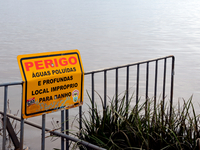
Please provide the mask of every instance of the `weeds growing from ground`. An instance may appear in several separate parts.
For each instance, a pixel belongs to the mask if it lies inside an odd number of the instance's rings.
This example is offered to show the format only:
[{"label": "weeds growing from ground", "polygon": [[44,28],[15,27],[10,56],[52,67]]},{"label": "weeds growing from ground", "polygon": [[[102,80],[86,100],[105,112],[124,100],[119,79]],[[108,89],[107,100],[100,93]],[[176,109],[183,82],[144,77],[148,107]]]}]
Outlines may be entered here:
[{"label": "weeds growing from ground", "polygon": [[[187,101],[183,101],[183,106],[178,105],[178,108],[173,107],[171,117],[169,115],[169,108],[166,103],[163,107],[163,100],[155,107],[153,106],[154,102],[149,100],[143,103],[139,103],[131,108],[130,103],[133,97],[131,97],[127,106],[125,98],[126,100],[125,94],[122,98],[117,100],[117,106],[114,99],[110,101],[110,104],[105,108],[103,108],[102,114],[95,103],[93,108],[89,106],[89,116],[85,116],[82,120],[83,124],[83,128],[79,137],[88,142],[110,150],[115,150],[122,149],[126,150],[130,149],[165,150],[191,150],[198,149],[199,135],[200,133],[198,123],[199,125],[199,116],[196,115],[192,101],[192,97]],[[81,149],[86,149],[85,147],[81,146]],[[102,98],[100,97],[103,102]]]}]

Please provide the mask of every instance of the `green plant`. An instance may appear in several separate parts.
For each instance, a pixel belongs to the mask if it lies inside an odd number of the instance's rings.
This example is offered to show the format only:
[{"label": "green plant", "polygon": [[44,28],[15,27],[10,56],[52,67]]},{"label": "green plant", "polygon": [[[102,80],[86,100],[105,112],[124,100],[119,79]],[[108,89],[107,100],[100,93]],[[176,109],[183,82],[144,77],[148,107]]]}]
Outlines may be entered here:
[{"label": "green plant", "polygon": [[[123,149],[149,149],[158,150],[162,149],[179,150],[192,150],[197,149],[197,140],[199,137],[199,116],[196,115],[192,102],[192,97],[187,101],[183,101],[183,105],[180,109],[180,103],[178,109],[173,108],[171,118],[169,117],[168,108],[167,104],[164,105],[162,100],[155,108],[154,106],[154,102],[148,100],[143,103],[139,105],[139,103],[132,108],[130,104],[132,97],[129,100],[128,106],[125,100],[127,98],[123,94],[122,98],[118,98],[116,106],[115,99],[111,100],[109,105],[105,108],[103,108],[102,114],[95,103],[94,106],[95,107],[89,106],[89,116],[84,116],[82,120],[83,124],[83,128],[81,134],[78,134],[79,138],[104,148],[112,150]],[[99,96],[102,102],[102,108],[103,106],[103,101],[100,95]],[[88,95],[91,101],[91,98],[88,93]],[[79,147],[87,149],[82,146]],[[92,100],[91,103],[92,106]]]}]

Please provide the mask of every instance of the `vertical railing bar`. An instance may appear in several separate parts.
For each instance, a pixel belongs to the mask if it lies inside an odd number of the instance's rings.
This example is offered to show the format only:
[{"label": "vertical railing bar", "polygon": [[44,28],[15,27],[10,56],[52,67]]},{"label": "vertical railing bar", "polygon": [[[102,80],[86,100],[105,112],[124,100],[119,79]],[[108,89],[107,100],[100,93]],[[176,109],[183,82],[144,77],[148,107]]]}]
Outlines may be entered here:
[{"label": "vertical railing bar", "polygon": [[138,63],[137,68],[137,76],[136,89],[136,105],[138,105],[139,97],[139,68],[140,70],[139,66],[140,67]]},{"label": "vertical railing bar", "polygon": [[106,103],[107,89],[107,71],[105,69],[104,74],[104,109],[106,109]]},{"label": "vertical railing bar", "polygon": [[162,107],[164,108],[162,108],[164,111],[165,98],[165,94],[166,80],[166,69],[167,65],[166,67],[167,60],[165,57],[164,62],[164,70],[163,83],[163,98],[162,96],[163,100],[162,98],[163,102],[163,106]]},{"label": "vertical railing bar", "polygon": [[42,117],[42,133],[41,146],[41,150],[45,150],[45,126],[46,114],[43,114]]},{"label": "vertical railing bar", "polygon": [[79,106],[79,127],[80,139],[82,139],[82,106]]},{"label": "vertical railing bar", "polygon": [[5,150],[6,142],[6,127],[7,119],[6,121],[7,117],[7,114],[6,116],[7,112],[7,98],[8,86],[4,86],[4,113],[3,117],[4,115],[3,122],[3,137],[2,150]]},{"label": "vertical railing bar", "polygon": [[129,90],[129,66],[127,66],[127,70],[126,79],[126,106],[128,106]]},{"label": "vertical railing bar", "polygon": [[[164,68],[163,81],[163,94],[162,101],[161,112],[162,116],[161,114],[162,124],[163,127],[164,119],[164,112],[165,98],[165,87],[166,83],[165,85],[166,81],[166,64],[167,60],[165,57],[164,62]],[[161,136],[163,136],[163,133],[161,133]]]},{"label": "vertical railing bar", "polygon": [[[65,134],[68,135],[69,135],[69,111],[67,108],[65,111],[65,127],[66,125],[65,129],[66,127]],[[69,150],[69,140],[66,139],[66,150]]]},{"label": "vertical railing bar", "polygon": [[[61,133],[64,133],[64,110],[61,110]],[[61,137],[61,150],[64,150],[64,139],[65,138]]]},{"label": "vertical railing bar", "polygon": [[23,150],[23,146],[24,134],[24,119],[21,114],[21,120],[20,127],[21,125],[20,130],[20,150]]},{"label": "vertical railing bar", "polygon": [[156,106],[157,94],[157,80],[158,66],[158,60],[156,60],[155,69],[155,80],[154,93],[154,112],[156,110]]},{"label": "vertical railing bar", "polygon": [[22,84],[22,88],[21,101],[21,118],[20,131],[20,150],[23,150],[23,146],[24,134],[24,121],[22,109],[23,107],[23,89],[24,83]]},{"label": "vertical railing bar", "polygon": [[175,58],[176,57],[172,56],[172,61],[171,74],[171,87],[170,100],[170,121],[171,119],[172,112],[173,98],[173,91],[174,81],[174,77],[175,73],[174,70]]},{"label": "vertical railing bar", "polygon": [[92,73],[92,120],[94,124],[94,73]]},{"label": "vertical railing bar", "polygon": [[145,113],[147,116],[147,111],[148,101],[149,97],[148,99],[148,93],[149,79],[149,62],[147,62],[146,67],[146,100]]},{"label": "vertical railing bar", "polygon": [[115,88],[115,99],[116,97],[115,102],[115,107],[117,111],[118,103],[118,67],[116,70],[116,75]]},{"label": "vertical railing bar", "polygon": [[[149,108],[149,94],[148,96],[149,92],[149,62],[147,62],[146,67],[146,98],[145,113],[147,119],[149,114],[148,108],[149,110],[148,106]],[[147,142],[150,143],[149,136],[149,134],[147,134]],[[150,127],[149,123],[150,122],[147,122],[148,130],[150,130],[149,125]],[[147,150],[149,150],[149,143],[147,146]]]}]

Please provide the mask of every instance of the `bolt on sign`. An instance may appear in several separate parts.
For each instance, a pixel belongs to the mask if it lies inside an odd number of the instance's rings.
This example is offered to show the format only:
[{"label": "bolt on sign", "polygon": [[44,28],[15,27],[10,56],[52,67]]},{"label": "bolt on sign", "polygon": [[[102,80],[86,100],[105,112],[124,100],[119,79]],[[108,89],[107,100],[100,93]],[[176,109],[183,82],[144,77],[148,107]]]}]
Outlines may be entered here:
[{"label": "bolt on sign", "polygon": [[57,111],[63,109],[68,109],[79,106],[83,104],[83,96],[84,76],[84,72],[80,54],[78,50],[66,50],[68,51],[63,51],[42,53],[22,55],[17,56],[19,66],[23,81],[24,81],[23,86],[23,95],[22,110],[23,118],[28,118],[41,115],[45,113],[49,113]]}]

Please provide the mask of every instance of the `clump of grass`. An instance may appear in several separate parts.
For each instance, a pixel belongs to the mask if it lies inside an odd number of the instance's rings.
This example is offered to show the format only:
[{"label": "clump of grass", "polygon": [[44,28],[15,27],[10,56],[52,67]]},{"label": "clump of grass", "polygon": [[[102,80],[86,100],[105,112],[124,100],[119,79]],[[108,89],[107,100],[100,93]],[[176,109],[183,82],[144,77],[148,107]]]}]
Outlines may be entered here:
[{"label": "clump of grass", "polygon": [[198,139],[200,133],[198,123],[199,125],[199,116],[196,115],[192,101],[192,97],[187,101],[183,101],[183,105],[184,106],[180,107],[180,103],[178,109],[173,108],[171,117],[169,117],[169,109],[167,105],[163,106],[163,102],[162,101],[155,107],[152,105],[155,104],[151,101],[147,101],[139,105],[138,104],[131,108],[130,103],[132,99],[131,97],[128,104],[126,106],[125,95],[117,100],[117,106],[115,101],[111,100],[110,104],[105,108],[101,114],[96,104],[95,103],[94,108],[90,107],[89,112],[89,116],[85,116],[82,120],[83,124],[83,128],[79,137],[84,140],[104,148],[112,150],[125,149],[131,149],[164,150],[168,149],[173,150],[191,150],[198,149]]}]

